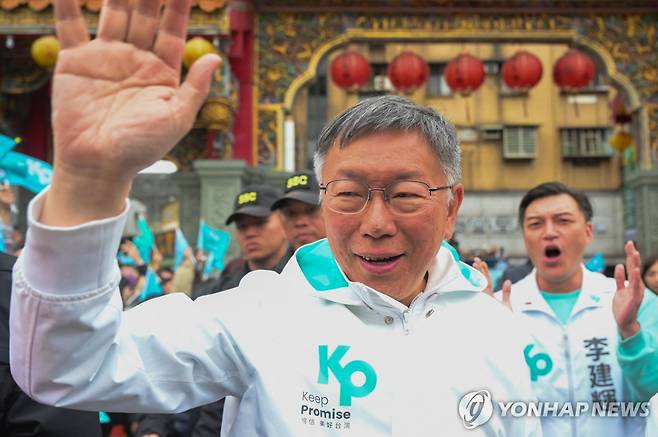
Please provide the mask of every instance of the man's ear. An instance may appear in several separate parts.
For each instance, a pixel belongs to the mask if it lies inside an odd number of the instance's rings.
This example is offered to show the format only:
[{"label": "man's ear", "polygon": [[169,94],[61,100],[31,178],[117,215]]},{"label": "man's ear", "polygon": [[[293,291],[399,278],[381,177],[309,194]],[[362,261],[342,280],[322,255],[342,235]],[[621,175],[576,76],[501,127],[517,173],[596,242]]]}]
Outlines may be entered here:
[{"label": "man's ear", "polygon": [[457,183],[451,190],[452,195],[452,199],[448,203],[448,212],[446,220],[446,226],[444,230],[444,239],[448,240],[452,237],[455,228],[460,207],[463,201],[464,195],[464,188],[461,183]]},{"label": "man's ear", "polygon": [[588,245],[592,242],[593,238],[593,225],[591,221],[587,221],[589,222],[586,222],[585,232],[586,232],[587,243]]}]

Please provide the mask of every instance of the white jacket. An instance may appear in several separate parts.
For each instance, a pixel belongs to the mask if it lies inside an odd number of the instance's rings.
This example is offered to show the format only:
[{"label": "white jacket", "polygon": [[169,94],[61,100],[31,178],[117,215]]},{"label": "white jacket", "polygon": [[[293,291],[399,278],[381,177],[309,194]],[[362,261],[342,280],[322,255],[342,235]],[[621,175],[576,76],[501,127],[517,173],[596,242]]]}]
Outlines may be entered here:
[{"label": "white jacket", "polygon": [[409,308],[363,284],[348,282],[336,263],[326,239],[299,249],[281,274],[260,270],[246,275],[238,288],[191,301],[182,292],[154,299],[123,313],[118,289],[119,271],[114,260],[125,215],[67,229],[51,228],[35,223],[43,196],[30,205],[27,244],[15,267],[11,316],[11,362],[13,375],[23,390],[42,403],[92,410],[140,412],[178,412],[231,395],[242,398],[231,436],[385,436],[414,437],[445,435],[525,436],[541,434],[539,420],[498,417],[497,412],[487,423],[470,432],[465,429],[457,407],[464,393],[486,388],[496,401],[533,399],[516,318],[505,308],[481,292],[482,277],[469,267],[456,261],[448,249],[441,248],[430,271],[427,288]]},{"label": "white jacket", "polygon": [[[510,300],[513,311],[521,317],[526,330],[533,338],[533,342],[525,348],[525,358],[530,369],[534,391],[540,401],[589,402],[596,399],[623,401],[630,401],[629,391],[616,357],[618,332],[612,309],[612,301],[616,288],[615,280],[583,268],[583,281],[580,294],[573,308],[567,324],[562,325],[538,289],[536,278],[536,269],[523,279],[513,285]],[[617,417],[593,417],[588,413],[575,418],[559,417],[547,417],[542,419],[542,428],[545,436],[599,437],[604,435],[608,437],[642,435],[644,422],[641,418],[632,419]]]}]

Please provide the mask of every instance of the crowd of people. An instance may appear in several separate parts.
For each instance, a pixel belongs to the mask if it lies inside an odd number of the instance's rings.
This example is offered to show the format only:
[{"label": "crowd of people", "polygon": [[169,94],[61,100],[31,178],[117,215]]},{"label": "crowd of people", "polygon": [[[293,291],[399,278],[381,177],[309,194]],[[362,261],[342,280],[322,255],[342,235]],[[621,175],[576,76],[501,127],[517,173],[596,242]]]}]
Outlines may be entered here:
[{"label": "crowd of people", "polygon": [[[527,192],[517,208],[530,269],[513,281],[505,277],[498,292],[485,263],[478,259],[468,266],[450,243],[463,199],[460,150],[454,126],[440,114],[399,96],[384,96],[363,100],[328,123],[318,141],[313,170],[291,175],[280,190],[265,186],[246,186],[237,196],[226,225],[234,224],[241,257],[228,263],[219,278],[202,281],[190,249],[176,270],[161,265],[157,255],[147,263],[132,242],[121,237],[127,215],[126,200],[134,175],[169,151],[191,126],[220,60],[209,54],[195,63],[179,86],[181,48],[185,39],[188,2],[168,2],[159,25],[157,9],[121,1],[104,8],[95,40],[90,43],[77,0],[55,0],[57,29],[64,52],[53,78],[53,126],[56,152],[52,185],[31,201],[27,214],[30,231],[12,271],[11,312],[3,312],[11,373],[12,395],[5,398],[3,425],[10,433],[28,427],[33,435],[98,435],[104,417],[126,412],[124,431],[140,437],[217,436],[394,436],[459,435],[540,436],[629,436],[658,434],[658,415],[619,414],[619,402],[648,402],[658,391],[658,315],[655,292],[658,263],[647,254],[645,268],[632,241],[625,244],[626,263],[616,266],[612,279],[583,267],[585,251],[593,239],[592,206],[586,195],[558,182],[542,183]],[[494,404],[516,401],[600,405],[605,417],[588,414],[508,415]],[[149,268],[157,273],[164,297],[139,299]],[[45,414],[61,415],[56,432],[45,434]],[[18,401],[7,407],[19,393],[32,417],[26,419]],[[13,259],[1,270],[7,282]]]}]

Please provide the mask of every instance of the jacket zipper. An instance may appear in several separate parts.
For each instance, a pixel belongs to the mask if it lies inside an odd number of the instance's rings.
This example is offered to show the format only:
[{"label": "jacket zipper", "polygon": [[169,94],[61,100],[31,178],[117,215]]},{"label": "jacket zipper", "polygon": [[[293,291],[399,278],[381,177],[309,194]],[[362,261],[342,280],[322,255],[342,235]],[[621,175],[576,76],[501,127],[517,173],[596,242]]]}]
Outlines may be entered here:
[{"label": "jacket zipper", "polygon": [[[562,329],[563,331],[563,339],[565,343],[565,355],[567,368],[567,372],[569,396],[569,402],[573,405],[575,404],[574,399],[574,390],[572,372],[572,367],[570,347],[569,337],[566,329],[563,325]],[[573,437],[577,437],[577,429],[576,418],[572,416],[571,421],[571,433]]]}]

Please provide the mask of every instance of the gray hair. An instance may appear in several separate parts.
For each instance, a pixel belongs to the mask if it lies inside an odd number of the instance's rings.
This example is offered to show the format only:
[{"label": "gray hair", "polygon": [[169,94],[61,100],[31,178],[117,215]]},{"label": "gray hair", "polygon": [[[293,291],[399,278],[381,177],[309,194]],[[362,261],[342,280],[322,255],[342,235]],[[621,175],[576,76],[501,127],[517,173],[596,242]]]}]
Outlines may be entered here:
[{"label": "gray hair", "polygon": [[454,126],[445,118],[433,109],[419,105],[406,98],[393,95],[387,95],[366,99],[346,110],[324,127],[318,139],[317,147],[314,157],[314,168],[318,181],[322,181],[322,168],[328,152],[330,148],[337,144],[341,148],[367,135],[388,131],[397,131],[406,132],[417,131],[427,142],[439,159],[449,185],[453,185],[461,180],[461,161],[460,148]]}]

